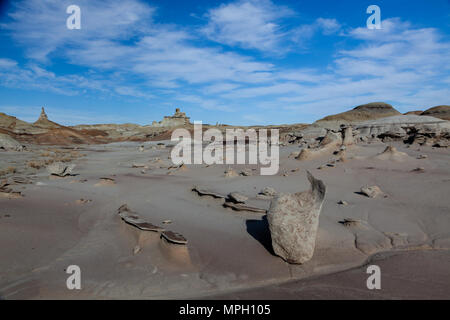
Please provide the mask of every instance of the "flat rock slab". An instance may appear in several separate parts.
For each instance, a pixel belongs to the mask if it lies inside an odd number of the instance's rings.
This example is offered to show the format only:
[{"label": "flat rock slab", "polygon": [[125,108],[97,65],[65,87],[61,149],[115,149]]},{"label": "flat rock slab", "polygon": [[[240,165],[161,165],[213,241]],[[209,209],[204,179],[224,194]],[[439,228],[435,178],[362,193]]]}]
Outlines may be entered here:
[{"label": "flat rock slab", "polygon": [[229,194],[228,197],[230,200],[236,203],[246,203],[244,202],[248,200],[248,197],[244,195],[240,194],[236,192],[233,192]]},{"label": "flat rock slab", "polygon": [[168,241],[174,243],[179,244],[183,244],[183,245],[187,244],[187,239],[184,238],[181,234],[171,231],[164,231],[161,233],[161,237],[162,237]]},{"label": "flat rock slab", "polygon": [[260,213],[267,213],[267,210],[262,208],[254,207],[238,203],[230,202],[231,201],[226,201],[223,205],[224,207],[228,207],[234,209],[232,210],[241,211],[246,211]]},{"label": "flat rock slab", "polygon": [[12,182],[16,184],[28,184],[32,183],[31,181],[26,178],[19,176],[14,176],[12,177],[11,178]]},{"label": "flat rock slab", "polygon": [[130,224],[136,227],[141,230],[146,231],[161,232],[165,231],[165,229],[161,227],[152,224],[140,218],[138,214],[133,211],[125,204],[118,208],[118,214],[125,222]]},{"label": "flat rock slab", "polygon": [[165,229],[161,227],[154,225],[148,222],[140,222],[136,223],[128,222],[131,224],[142,230],[146,231],[161,232],[165,231]]},{"label": "flat rock slab", "polygon": [[196,187],[193,187],[192,191],[196,192],[201,196],[211,196],[215,198],[220,198],[225,199],[226,197],[226,196],[213,191],[208,190],[204,188],[198,186],[194,186]]}]

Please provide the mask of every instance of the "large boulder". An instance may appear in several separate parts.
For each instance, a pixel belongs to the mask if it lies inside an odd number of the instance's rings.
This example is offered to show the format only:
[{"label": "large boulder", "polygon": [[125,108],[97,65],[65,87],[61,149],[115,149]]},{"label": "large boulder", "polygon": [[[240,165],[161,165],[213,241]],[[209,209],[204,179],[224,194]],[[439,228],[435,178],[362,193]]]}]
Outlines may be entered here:
[{"label": "large boulder", "polygon": [[24,147],[17,141],[8,135],[6,134],[0,133],[0,149],[2,149],[8,151],[23,151],[24,149]]},{"label": "large boulder", "polygon": [[62,177],[68,176],[72,175],[72,171],[75,167],[77,165],[73,164],[67,164],[60,162],[55,162],[47,166],[47,169],[51,176],[52,175]]},{"label": "large boulder", "polygon": [[281,194],[272,201],[267,217],[271,234],[273,248],[275,253],[289,263],[301,264],[311,259],[314,252],[316,237],[319,221],[319,217],[326,190],[324,183],[320,180],[315,179],[308,171],[307,173],[309,182],[311,183],[311,190],[292,194]]}]

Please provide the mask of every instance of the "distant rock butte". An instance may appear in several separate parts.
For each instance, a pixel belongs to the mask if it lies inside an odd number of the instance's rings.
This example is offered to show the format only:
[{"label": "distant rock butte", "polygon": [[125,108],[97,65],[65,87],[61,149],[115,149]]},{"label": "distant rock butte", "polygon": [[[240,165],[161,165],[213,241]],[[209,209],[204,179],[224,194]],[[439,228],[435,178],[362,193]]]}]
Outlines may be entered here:
[{"label": "distant rock butte", "polygon": [[382,102],[374,102],[355,107],[354,109],[341,113],[329,116],[319,120],[317,122],[331,121],[346,122],[355,122],[368,120],[375,119],[397,115],[401,114],[389,104]]},{"label": "distant rock butte", "polygon": [[174,127],[181,126],[190,125],[190,118],[186,116],[185,112],[181,112],[179,108],[176,108],[175,112],[173,116],[165,116],[163,120],[158,122],[154,121],[153,120],[152,126],[155,127]]}]

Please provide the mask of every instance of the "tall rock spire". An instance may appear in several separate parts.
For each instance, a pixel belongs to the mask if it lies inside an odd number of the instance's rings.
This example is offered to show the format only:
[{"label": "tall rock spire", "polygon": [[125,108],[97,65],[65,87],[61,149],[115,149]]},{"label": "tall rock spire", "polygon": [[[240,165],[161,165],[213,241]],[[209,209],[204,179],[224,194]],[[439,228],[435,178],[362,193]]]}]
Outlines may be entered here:
[{"label": "tall rock spire", "polygon": [[48,118],[45,112],[44,107],[42,107],[41,113],[39,119],[36,121],[47,120],[48,120]]}]

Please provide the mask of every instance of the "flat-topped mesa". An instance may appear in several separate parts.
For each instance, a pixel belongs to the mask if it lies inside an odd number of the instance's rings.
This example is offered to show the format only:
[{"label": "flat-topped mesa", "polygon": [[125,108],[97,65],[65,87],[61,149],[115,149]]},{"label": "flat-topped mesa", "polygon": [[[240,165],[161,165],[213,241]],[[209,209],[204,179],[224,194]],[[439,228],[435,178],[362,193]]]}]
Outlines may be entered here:
[{"label": "flat-topped mesa", "polygon": [[186,116],[185,112],[181,112],[179,108],[176,108],[175,112],[173,116],[165,116],[163,120],[158,122],[154,121],[153,120],[152,126],[155,127],[174,127],[181,126],[190,125],[190,118]]}]

